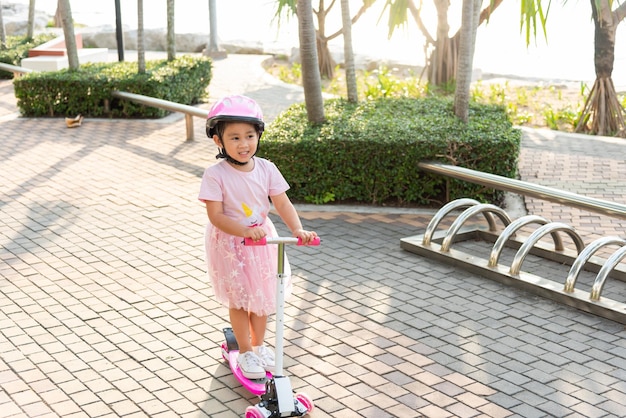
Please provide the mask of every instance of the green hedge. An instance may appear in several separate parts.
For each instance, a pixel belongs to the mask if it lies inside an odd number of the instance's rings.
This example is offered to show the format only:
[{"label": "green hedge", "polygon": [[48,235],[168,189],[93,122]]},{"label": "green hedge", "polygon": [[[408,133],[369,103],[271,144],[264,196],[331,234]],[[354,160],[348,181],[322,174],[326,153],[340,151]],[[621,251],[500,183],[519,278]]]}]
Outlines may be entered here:
[{"label": "green hedge", "polygon": [[521,131],[512,126],[503,107],[474,104],[470,105],[470,121],[466,126],[454,116],[452,99],[429,97],[416,99],[405,98],[364,101],[356,105],[339,98],[325,101],[326,123],[316,126],[308,123],[304,104],[293,105],[273,122],[261,140],[259,154],[275,162],[291,185],[290,196],[294,200],[314,203],[351,202],[404,205],[408,204],[435,205],[461,197],[473,197],[484,201],[500,203],[503,193],[475,185],[421,172],[416,166],[419,161],[434,160],[512,178],[516,176],[521,137]]},{"label": "green hedge", "polygon": [[63,70],[51,72],[35,72],[27,74],[14,80],[15,95],[18,100],[17,104],[23,116],[32,117],[44,117],[73,116],[80,114],[87,117],[140,118],[159,118],[169,114],[166,110],[140,105],[127,100],[112,98],[111,91],[117,90],[140,94],[184,104],[195,104],[205,98],[212,73],[212,62],[210,58],[201,56],[181,56],[172,61],[162,60],[146,61],[146,73],[138,74],[136,62],[95,63],[82,64],[78,71]]},{"label": "green hedge", "polygon": [[[27,58],[30,50],[55,38],[58,35],[50,34],[36,34],[31,40],[23,36],[7,36],[6,39],[5,49],[0,48],[0,62],[16,66],[20,66],[22,58]],[[0,70],[0,79],[8,79],[13,78],[13,73],[2,70]]]}]

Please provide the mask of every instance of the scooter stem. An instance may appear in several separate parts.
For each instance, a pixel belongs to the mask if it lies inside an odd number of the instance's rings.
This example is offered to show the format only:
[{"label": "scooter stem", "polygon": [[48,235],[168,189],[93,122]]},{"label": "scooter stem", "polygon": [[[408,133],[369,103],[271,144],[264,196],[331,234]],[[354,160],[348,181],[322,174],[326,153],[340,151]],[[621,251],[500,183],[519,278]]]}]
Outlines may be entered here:
[{"label": "scooter stem", "polygon": [[276,316],[275,320],[276,324],[275,339],[275,376],[283,376],[283,354],[284,349],[283,344],[284,322],[284,301],[285,297],[284,292],[284,281],[285,277],[284,272],[284,261],[285,255],[284,242],[279,242],[278,247],[277,286],[276,294],[277,298]]},{"label": "scooter stem", "polygon": [[[301,238],[289,237],[264,237],[256,241],[250,238],[244,238],[243,244],[252,246],[257,245],[278,244],[278,250],[277,277],[276,284],[277,288],[276,293],[276,329],[275,334],[276,338],[275,347],[275,367],[274,376],[283,376],[283,366],[284,344],[283,340],[284,328],[284,305],[285,301],[284,284],[286,278],[284,273],[285,263],[285,244],[289,244],[304,245]],[[320,238],[316,237],[305,245],[320,246]]]}]

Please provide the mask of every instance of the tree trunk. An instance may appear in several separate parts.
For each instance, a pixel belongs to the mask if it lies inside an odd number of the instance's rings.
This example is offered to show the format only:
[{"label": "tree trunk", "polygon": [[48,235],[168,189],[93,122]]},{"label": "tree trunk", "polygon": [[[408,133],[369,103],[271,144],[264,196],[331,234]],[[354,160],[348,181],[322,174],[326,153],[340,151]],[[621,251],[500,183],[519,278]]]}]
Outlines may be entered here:
[{"label": "tree trunk", "polygon": [[60,4],[61,0],[58,0],[57,3],[57,8],[55,12],[54,19],[54,26],[58,28],[58,27],[62,27],[62,21],[61,8]]},{"label": "tree trunk", "polygon": [[473,69],[473,60],[475,45],[476,35],[479,19],[480,8],[482,0],[463,0],[462,23],[460,36],[458,62],[454,103],[454,111],[457,117],[467,124],[469,115],[470,87]]},{"label": "tree trunk", "polygon": [[615,35],[619,21],[617,13],[612,12],[609,0],[591,0],[593,20],[595,25],[594,46],[594,59],[596,79],[577,123],[575,131],[589,134],[626,137],[626,125],[624,117],[624,110],[618,99],[613,82],[611,78],[614,66],[615,52]]},{"label": "tree trunk", "polygon": [[216,0],[209,0],[209,39],[206,47],[203,51],[203,55],[209,56],[215,59],[223,59],[227,57],[227,52],[219,47],[218,39],[217,8],[216,4]]},{"label": "tree trunk", "polygon": [[77,71],[79,68],[79,63],[77,47],[70,4],[70,0],[59,0],[58,7],[61,15],[66,51],[67,51],[69,70],[72,71]]},{"label": "tree trunk", "polygon": [[175,26],[175,0],[167,0],[167,61],[173,61],[176,56],[176,49]]},{"label": "tree trunk", "polygon": [[143,0],[137,0],[138,12],[138,18],[137,41],[138,67],[138,73],[142,74],[146,72],[145,52],[144,31],[143,6]]},{"label": "tree trunk", "polygon": [[[328,39],[325,34],[326,28],[326,17],[329,9],[325,9],[325,5],[324,0],[319,0],[319,5],[316,13],[318,25],[316,37],[317,41],[317,49],[319,69],[321,77],[332,79],[334,76],[334,71],[335,63],[331,55],[328,45]],[[331,8],[334,2],[331,2]]]},{"label": "tree trunk", "polygon": [[215,0],[209,0],[209,26],[210,30],[209,37],[209,42],[207,47],[207,51],[209,54],[213,52],[218,52],[217,24],[216,5]]},{"label": "tree trunk", "polygon": [[26,34],[27,39],[32,39],[34,35],[35,10],[35,1],[37,0],[29,0],[28,24],[27,27],[27,36]]},{"label": "tree trunk", "polygon": [[321,79],[318,66],[316,36],[312,12],[311,0],[297,0],[297,11],[299,34],[300,54],[302,69],[302,79],[308,120],[312,123],[323,123],[325,120],[321,84]]},{"label": "tree trunk", "polygon": [[349,4],[349,0],[341,0],[342,21],[344,40],[344,63],[346,78],[347,97],[349,102],[354,103],[358,103],[358,95],[356,79],[355,60],[352,45],[352,25]]},{"label": "tree trunk", "polygon": [[427,71],[429,83],[433,85],[442,85],[454,79],[455,77],[455,70],[456,45],[452,43],[452,39],[448,35],[449,31],[448,16],[449,0],[435,0],[435,4],[437,12],[437,27],[434,48],[431,54],[427,59]]},{"label": "tree trunk", "polygon": [[209,0],[209,46],[207,49],[209,53],[213,52],[217,52],[218,48],[217,43],[217,14],[215,0]]}]

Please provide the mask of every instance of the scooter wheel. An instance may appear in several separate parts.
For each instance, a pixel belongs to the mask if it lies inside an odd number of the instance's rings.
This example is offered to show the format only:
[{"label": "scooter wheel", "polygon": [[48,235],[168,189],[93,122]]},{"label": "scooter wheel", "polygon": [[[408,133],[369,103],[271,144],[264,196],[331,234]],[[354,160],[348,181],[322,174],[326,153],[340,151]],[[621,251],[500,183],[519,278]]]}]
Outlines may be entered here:
[{"label": "scooter wheel", "polygon": [[245,414],[245,418],[265,418],[265,417],[261,411],[254,406],[248,406],[246,409]]},{"label": "scooter wheel", "polygon": [[303,404],[303,405],[307,410],[307,412],[312,412],[314,408],[313,400],[306,394],[304,393],[297,393],[295,396],[298,401]]}]

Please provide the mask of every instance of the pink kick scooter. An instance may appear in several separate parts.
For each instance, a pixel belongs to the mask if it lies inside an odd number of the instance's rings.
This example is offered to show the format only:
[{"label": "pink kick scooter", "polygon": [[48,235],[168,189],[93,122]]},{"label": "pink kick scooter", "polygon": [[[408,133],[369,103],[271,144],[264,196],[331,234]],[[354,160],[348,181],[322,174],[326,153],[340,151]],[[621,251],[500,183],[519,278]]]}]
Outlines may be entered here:
[{"label": "pink kick scooter", "polygon": [[[284,320],[284,283],[285,277],[284,272],[285,244],[292,244],[303,245],[299,238],[285,237],[266,238],[256,241],[249,239],[244,240],[244,245],[259,245],[278,244],[278,259],[276,299],[275,372],[273,376],[269,371],[264,379],[251,380],[246,378],[242,373],[237,364],[237,357],[239,353],[239,348],[231,328],[225,328],[224,332],[226,341],[221,345],[222,355],[229,364],[234,376],[247,390],[256,395],[260,396],[260,402],[253,406],[249,406],[245,412],[245,418],[302,417],[314,409],[313,402],[309,396],[303,393],[294,394],[289,378],[283,374],[283,342]],[[319,245],[321,240],[317,237],[310,245]]]}]

